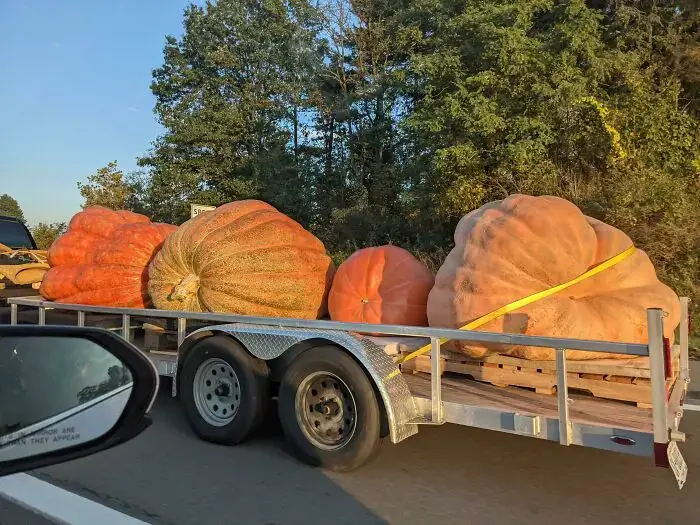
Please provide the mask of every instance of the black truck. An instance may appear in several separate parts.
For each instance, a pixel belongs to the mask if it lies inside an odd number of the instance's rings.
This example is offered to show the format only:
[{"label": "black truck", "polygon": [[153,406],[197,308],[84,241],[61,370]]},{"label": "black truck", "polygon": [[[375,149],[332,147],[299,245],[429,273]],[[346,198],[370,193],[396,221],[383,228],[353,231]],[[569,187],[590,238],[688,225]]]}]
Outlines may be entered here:
[{"label": "black truck", "polygon": [[[22,221],[14,217],[0,215],[0,243],[14,250],[37,250],[37,245],[29,230]],[[38,291],[31,286],[14,284],[8,279],[0,276],[0,306],[4,306],[7,298],[12,297],[16,297],[37,295]]]},{"label": "black truck", "polygon": [[0,215],[0,243],[12,249],[19,249],[36,250],[37,246],[30,232],[23,222],[14,217]]}]

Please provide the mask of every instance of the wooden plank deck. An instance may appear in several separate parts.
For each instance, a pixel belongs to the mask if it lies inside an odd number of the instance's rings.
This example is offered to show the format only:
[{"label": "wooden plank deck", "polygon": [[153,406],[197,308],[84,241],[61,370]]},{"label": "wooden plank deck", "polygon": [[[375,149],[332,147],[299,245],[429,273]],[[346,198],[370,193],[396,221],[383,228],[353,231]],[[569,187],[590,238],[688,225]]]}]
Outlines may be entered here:
[{"label": "wooden plank deck", "polygon": [[[525,415],[536,415],[558,419],[557,397],[553,396],[545,396],[518,387],[498,387],[466,378],[445,375],[442,379],[442,401],[447,402],[514,412]],[[625,403],[575,394],[570,394],[571,403],[569,408],[571,420],[582,423],[626,429],[643,432],[652,432],[652,411]],[[430,375],[422,373],[403,373],[413,395],[430,398]]]},{"label": "wooden plank deck", "polygon": [[[651,387],[649,361],[648,356],[624,359],[601,359],[585,361],[567,360],[568,384],[570,389],[585,391],[597,397],[636,403],[640,407],[649,408],[651,403]],[[552,361],[535,361],[500,355],[492,355],[477,359],[462,354],[441,350],[440,373],[450,372],[467,376],[471,379],[489,383],[498,387],[514,386],[529,388],[540,394],[552,395],[556,393],[556,363]],[[425,353],[401,365],[402,372],[431,373],[431,356]],[[666,381],[670,390],[678,374],[680,366],[680,349],[677,344],[673,349],[673,378]],[[411,351],[405,347],[398,350],[401,355],[405,355]]]}]

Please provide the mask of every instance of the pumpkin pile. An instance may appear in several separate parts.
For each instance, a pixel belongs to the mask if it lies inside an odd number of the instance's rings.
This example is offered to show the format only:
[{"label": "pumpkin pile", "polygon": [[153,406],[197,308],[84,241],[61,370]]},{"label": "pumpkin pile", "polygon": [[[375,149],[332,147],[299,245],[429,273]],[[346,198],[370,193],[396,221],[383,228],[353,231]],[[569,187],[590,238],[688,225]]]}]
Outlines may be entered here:
[{"label": "pumpkin pile", "polygon": [[176,230],[175,226],[151,222],[146,216],[127,211],[115,211],[98,206],[87,208],[73,217],[66,232],[53,243],[48,252],[48,260],[51,267],[42,281],[39,293],[46,299],[58,302],[94,305],[143,308],[150,305],[147,284],[149,263],[167,236]]},{"label": "pumpkin pile", "polygon": [[[561,198],[513,195],[505,199],[489,203],[463,217],[454,234],[454,247],[437,273],[435,285],[429,295],[427,313],[431,326],[458,328],[479,317],[519,299],[569,281],[579,276],[592,267],[621,253],[632,246],[632,241],[621,231],[595,219],[586,216],[573,204]],[[678,296],[658,280],[652,263],[644,252],[638,249],[628,257],[610,268],[563,291],[486,323],[478,330],[530,335],[640,343],[647,343],[646,308],[662,308],[670,314],[664,320],[665,336],[671,339],[680,317]],[[554,360],[554,351],[550,349],[450,342],[451,348],[477,358],[496,353],[534,360]],[[597,359],[600,353],[569,350],[567,359]],[[606,357],[627,357],[619,354]]]},{"label": "pumpkin pile", "polygon": [[166,241],[150,265],[149,274],[149,292],[156,308],[200,312],[220,312],[261,316],[315,319],[324,316],[327,310],[327,296],[335,270],[322,242],[296,222],[267,203],[255,200],[243,200],[229,203],[191,219],[178,228]]},{"label": "pumpkin pile", "polygon": [[[329,313],[333,321],[459,328],[482,316],[518,300],[565,283],[634,246],[622,231],[583,214],[574,204],[558,197],[514,195],[485,205],[462,218],[454,234],[455,245],[434,278],[427,267],[407,251],[394,245],[359,249],[336,270],[322,242],[302,226],[267,203],[255,200],[234,201],[191,219],[179,227],[149,222],[147,216],[93,206],[74,216],[67,231],[51,247],[47,256],[51,266],[40,288],[43,297],[53,301],[95,305],[141,307],[200,312],[223,312],[255,316],[317,319]],[[662,308],[669,314],[664,321],[665,336],[672,340],[680,315],[677,294],[659,281],[646,253],[638,249],[614,265],[562,291],[487,322],[477,330],[556,337],[646,343],[646,308]],[[534,360],[554,359],[552,349],[452,342],[447,347],[477,358],[496,353]],[[569,359],[596,359],[600,353],[569,350]]]}]

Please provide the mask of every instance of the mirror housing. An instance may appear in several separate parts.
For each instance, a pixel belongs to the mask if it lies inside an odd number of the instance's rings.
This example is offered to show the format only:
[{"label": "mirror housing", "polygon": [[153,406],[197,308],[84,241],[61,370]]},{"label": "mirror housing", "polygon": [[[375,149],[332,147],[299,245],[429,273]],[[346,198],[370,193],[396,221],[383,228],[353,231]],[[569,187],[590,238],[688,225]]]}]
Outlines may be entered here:
[{"label": "mirror housing", "polygon": [[[108,380],[95,385],[82,387],[76,395],[69,387],[80,387],[70,383],[77,375],[84,378],[84,374],[51,374],[52,370],[45,371],[49,383],[35,381],[34,385],[69,390],[73,405],[58,409],[48,409],[35,421],[30,420],[21,425],[4,416],[14,399],[22,401],[23,397],[11,397],[11,388],[14,382],[24,394],[31,396],[32,383],[23,374],[31,373],[31,367],[5,366],[0,361],[0,476],[44,467],[83,457],[115,446],[135,437],[151,424],[150,411],[158,390],[159,380],[155,367],[143,352],[114,333],[99,328],[21,325],[17,326],[0,326],[0,359],[13,360],[22,363],[22,353],[28,351],[36,366],[37,350],[48,356],[46,366],[60,362],[64,368],[73,366],[74,370],[83,371],[87,365],[79,356],[102,357],[101,368],[92,369]],[[82,352],[65,352],[59,356],[51,356],[50,351],[59,351],[82,345]],[[70,433],[61,437],[61,427]],[[80,424],[85,431],[75,430]]]}]

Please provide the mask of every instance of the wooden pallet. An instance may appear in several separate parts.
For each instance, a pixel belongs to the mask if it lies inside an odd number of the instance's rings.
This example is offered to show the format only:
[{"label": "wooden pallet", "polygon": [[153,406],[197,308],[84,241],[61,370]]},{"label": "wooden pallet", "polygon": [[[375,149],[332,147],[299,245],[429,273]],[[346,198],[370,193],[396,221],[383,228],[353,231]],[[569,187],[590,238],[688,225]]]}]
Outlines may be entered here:
[{"label": "wooden pallet", "polygon": [[172,330],[167,330],[167,323],[153,322],[143,323],[142,327],[144,331],[144,337],[143,350],[150,352],[164,352],[177,350],[177,332]]},{"label": "wooden pallet", "polygon": [[[569,389],[588,392],[596,397],[636,403],[640,407],[650,408],[651,404],[651,388],[649,362],[648,356],[621,360],[607,359],[584,361],[567,361],[567,380]],[[555,361],[532,361],[506,356],[491,356],[481,359],[472,359],[460,354],[442,351],[440,361],[441,373],[449,372],[466,376],[477,381],[486,382],[500,387],[513,386],[528,388],[542,394],[552,395],[556,393],[557,378]],[[401,365],[402,372],[414,372],[431,373],[431,359],[429,355],[423,355]],[[674,374],[672,379],[666,380],[669,391],[679,371],[679,347],[675,346],[673,356]]]}]

